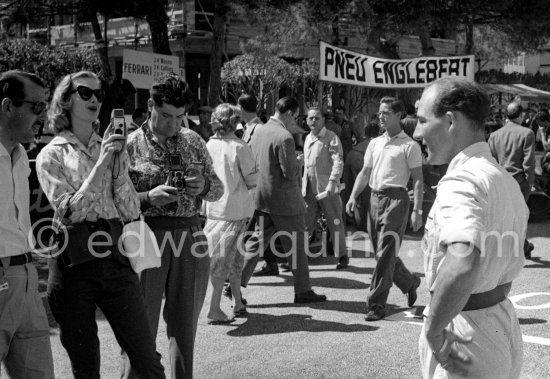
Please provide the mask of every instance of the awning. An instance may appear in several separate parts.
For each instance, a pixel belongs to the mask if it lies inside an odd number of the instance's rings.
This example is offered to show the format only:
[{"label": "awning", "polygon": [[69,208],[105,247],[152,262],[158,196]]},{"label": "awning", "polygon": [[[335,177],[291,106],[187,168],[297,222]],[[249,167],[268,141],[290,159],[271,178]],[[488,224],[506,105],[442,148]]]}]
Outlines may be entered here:
[{"label": "awning", "polygon": [[519,96],[522,101],[535,102],[550,102],[550,92],[545,91],[541,90],[522,84],[483,84],[483,86],[489,94],[504,93],[511,94],[515,96]]}]

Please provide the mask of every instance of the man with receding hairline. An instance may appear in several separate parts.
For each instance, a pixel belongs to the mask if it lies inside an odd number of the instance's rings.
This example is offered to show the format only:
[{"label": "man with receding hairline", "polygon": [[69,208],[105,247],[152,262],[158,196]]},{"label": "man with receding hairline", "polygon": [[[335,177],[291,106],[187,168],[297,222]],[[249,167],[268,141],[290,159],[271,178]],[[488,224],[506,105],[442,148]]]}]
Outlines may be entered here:
[{"label": "man with receding hairline", "polygon": [[[535,135],[532,129],[521,126],[524,116],[524,112],[522,106],[516,102],[511,102],[506,109],[507,119],[505,125],[490,135],[488,142],[492,154],[499,164],[503,166],[516,180],[520,187],[524,200],[527,202],[535,181]],[[526,239],[524,245],[524,254],[526,258],[530,259],[534,246]]]},{"label": "man with receding hairline", "polygon": [[520,327],[513,305],[507,297],[513,281],[520,273],[524,262],[521,246],[526,234],[528,211],[525,202],[517,201],[522,192],[513,177],[495,161],[485,140],[484,125],[489,112],[489,98],[480,85],[463,79],[449,77],[437,80],[424,89],[418,109],[418,121],[414,137],[426,145],[428,164],[437,165],[449,163],[447,173],[438,183],[437,195],[427,220],[422,243],[426,281],[432,298],[424,313],[425,319],[419,342],[421,369],[424,378],[519,378],[522,364],[522,340]]},{"label": "man with receding hairline", "polygon": [[38,277],[31,252],[34,247],[29,208],[29,183],[28,179],[30,172],[28,157],[21,143],[31,142],[45,120],[46,96],[44,84],[36,75],[14,69],[0,74],[0,178],[0,237],[2,241],[0,248],[0,362],[4,364],[9,378],[40,378],[49,379],[54,377],[54,368],[49,336],[49,326],[47,316],[38,291]]}]

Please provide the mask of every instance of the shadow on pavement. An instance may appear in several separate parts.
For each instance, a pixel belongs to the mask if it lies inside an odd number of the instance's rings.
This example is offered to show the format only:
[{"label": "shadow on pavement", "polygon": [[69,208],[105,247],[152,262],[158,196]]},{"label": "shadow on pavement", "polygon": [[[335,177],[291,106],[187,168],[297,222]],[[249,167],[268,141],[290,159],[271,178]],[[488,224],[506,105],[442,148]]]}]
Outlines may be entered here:
[{"label": "shadow on pavement", "polygon": [[538,257],[532,257],[532,258],[526,261],[527,262],[531,262],[535,264],[528,264],[524,265],[524,268],[550,268],[550,261],[547,261],[542,259]]},{"label": "shadow on pavement", "polygon": [[525,325],[540,324],[547,323],[547,320],[534,318],[518,318],[520,325]]},{"label": "shadow on pavement", "polygon": [[311,315],[296,314],[292,314],[277,316],[265,314],[258,314],[250,313],[246,322],[240,325],[235,329],[228,332],[227,335],[235,337],[244,337],[258,335],[280,334],[284,333],[305,331],[310,332],[345,332],[345,333],[374,331],[379,328],[363,324],[351,324],[351,325],[335,322],[313,319]]},{"label": "shadow on pavement", "polygon": [[[323,277],[321,278],[310,278],[311,285],[314,287],[337,288],[338,289],[364,289],[368,287],[368,284],[363,281],[359,281],[350,279],[333,277]],[[285,281],[267,282],[250,282],[247,286],[270,286],[277,287],[292,286],[294,282],[294,277],[291,275],[279,275],[278,277]]]}]

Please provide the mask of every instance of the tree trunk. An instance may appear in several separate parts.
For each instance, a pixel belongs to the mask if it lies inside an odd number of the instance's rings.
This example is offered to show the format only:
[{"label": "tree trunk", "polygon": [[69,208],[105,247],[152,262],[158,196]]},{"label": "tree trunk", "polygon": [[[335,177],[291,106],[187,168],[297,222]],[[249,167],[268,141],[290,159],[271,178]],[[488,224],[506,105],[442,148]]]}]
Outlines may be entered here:
[{"label": "tree trunk", "polygon": [[429,26],[426,22],[420,22],[417,27],[417,31],[421,44],[421,50],[422,48],[421,55],[424,56],[431,56],[435,55],[435,48],[434,48],[430,33]]},{"label": "tree trunk", "polygon": [[474,54],[474,24],[473,19],[471,16],[467,18],[466,23],[466,41],[465,54],[469,55],[470,54]]},{"label": "tree trunk", "polygon": [[212,46],[210,60],[210,76],[208,90],[208,105],[214,107],[220,103],[221,78],[222,58],[224,49],[225,29],[225,23],[228,10],[226,3],[226,0],[215,0],[214,16]]},{"label": "tree trunk", "polygon": [[109,62],[108,55],[108,47],[102,33],[100,25],[95,11],[91,11],[90,16],[92,27],[95,39],[95,49],[100,59],[103,73],[106,79],[111,77],[112,73]]},{"label": "tree trunk", "polygon": [[149,12],[146,17],[150,29],[152,42],[153,52],[159,54],[172,55],[170,48],[167,25],[169,21],[165,6],[159,4],[158,6],[150,8]]}]

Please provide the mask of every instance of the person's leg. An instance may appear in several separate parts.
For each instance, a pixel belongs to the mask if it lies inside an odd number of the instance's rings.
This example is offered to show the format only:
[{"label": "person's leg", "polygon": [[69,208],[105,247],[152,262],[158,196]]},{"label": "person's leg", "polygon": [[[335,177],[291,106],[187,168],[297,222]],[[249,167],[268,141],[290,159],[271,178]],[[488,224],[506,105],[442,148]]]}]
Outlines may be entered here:
[{"label": "person's leg", "polygon": [[[404,217],[406,222],[408,206],[408,201],[404,201],[401,197],[397,198],[393,196],[378,195],[377,223],[378,239],[378,243],[376,247],[376,253],[377,263],[371,281],[370,289],[367,300],[367,305],[369,309],[375,305],[385,307],[389,291],[393,283],[395,267],[402,237],[400,232],[403,227]],[[408,291],[414,281],[414,276],[407,277],[401,270],[398,274],[398,280],[400,284],[400,288],[405,287]]]},{"label": "person's leg", "polygon": [[[171,232],[164,230],[154,230],[154,234],[160,246],[164,246],[161,257],[161,267],[148,269],[141,273],[140,284],[146,309],[147,317],[151,334],[156,338],[157,333],[163,297],[168,273],[170,269],[171,257],[173,255],[172,246],[169,242],[171,237]],[[123,350],[122,357],[121,379],[137,379],[136,373],[131,370],[131,365],[127,355]]]},{"label": "person's leg", "polygon": [[208,240],[210,251],[210,282],[212,285],[212,290],[210,304],[210,308],[206,317],[210,320],[225,322],[231,320],[222,310],[220,305],[222,292],[224,283],[229,274],[229,266],[228,262],[226,243],[230,229],[230,223],[225,221],[217,220],[208,220],[205,226],[204,232]]},{"label": "person's leg", "polygon": [[5,268],[0,268],[0,281],[7,283],[8,287],[0,297],[0,331],[0,362],[4,362],[8,376],[12,378],[24,378],[49,379],[54,377],[54,368],[50,341],[48,320],[38,292],[38,278],[35,266],[30,264]]},{"label": "person's leg", "polygon": [[318,202],[313,194],[308,194],[304,198],[306,205],[306,214],[305,218],[306,222],[306,228],[310,238],[315,231],[316,224],[317,218],[319,215],[319,206]]},{"label": "person's leg", "polygon": [[281,241],[285,250],[285,255],[294,275],[294,288],[297,295],[311,290],[309,274],[308,260],[305,249],[310,249],[305,243],[307,237],[307,233],[305,223],[305,215],[284,216],[276,215],[270,215],[265,219],[270,218],[275,228],[280,235]]},{"label": "person's leg", "polygon": [[244,245],[239,237],[246,228],[246,223],[243,219],[239,221],[234,221],[233,226],[234,238],[228,245],[229,275],[230,286],[235,289],[233,292],[233,312],[237,315],[241,312],[246,311],[246,307],[242,299],[241,286],[241,276],[244,260]]},{"label": "person's leg", "polygon": [[326,218],[329,231],[331,236],[331,240],[333,244],[336,257],[342,257],[347,256],[347,248],[346,246],[344,221],[341,217],[342,213],[342,205],[340,197],[337,195],[329,195],[329,196],[319,201],[322,210]]},{"label": "person's leg", "polygon": [[393,277],[393,283],[405,294],[409,292],[415,283],[415,277],[407,268],[399,256],[398,256],[401,244],[406,228],[408,222],[410,201],[407,193],[403,192],[395,199],[403,204],[396,208],[403,209],[404,215],[397,214],[397,212],[393,213],[391,223],[397,227],[401,221],[401,225],[397,230],[397,242],[399,245],[395,247],[395,263]]},{"label": "person's leg", "polygon": [[188,229],[176,229],[172,231],[173,238],[179,248],[171,258],[171,263],[165,290],[166,298],[163,315],[165,321],[167,325],[167,333],[169,340],[169,351],[171,366],[172,378],[193,378],[193,358],[195,337],[199,314],[203,305],[209,278],[210,259],[208,253],[208,242],[199,226]]},{"label": "person's leg", "polygon": [[62,288],[53,289],[49,296],[49,304],[55,319],[59,325],[61,343],[68,353],[72,368],[73,376],[77,378],[100,378],[100,355],[99,340],[97,335],[96,310],[97,301],[101,290],[99,282],[100,277],[96,271],[97,261],[93,260],[73,267],[64,269]]},{"label": "person's leg", "polygon": [[111,259],[105,259],[101,261],[103,273],[101,295],[98,300],[98,305],[104,314],[110,325],[119,344],[128,356],[133,370],[139,378],[165,378],[164,369],[160,361],[160,355],[156,351],[155,336],[151,332],[149,323],[138,277],[131,268]]},{"label": "person's leg", "polygon": [[266,213],[260,212],[258,210],[257,221],[254,232],[246,242],[245,247],[244,266],[242,271],[241,284],[244,288],[247,286],[249,281],[260,258],[260,254],[262,250],[264,251],[268,249],[270,244],[269,242],[272,236],[275,232],[275,228],[271,220]]}]

